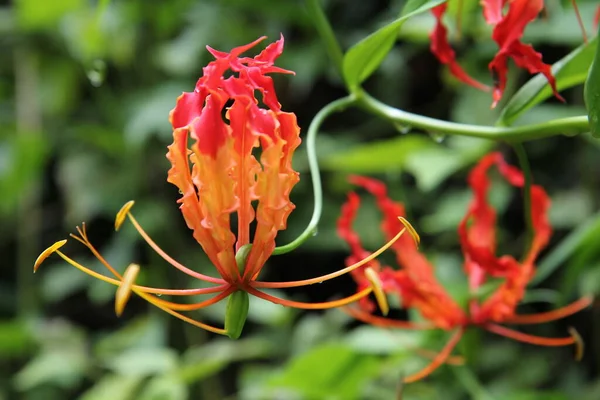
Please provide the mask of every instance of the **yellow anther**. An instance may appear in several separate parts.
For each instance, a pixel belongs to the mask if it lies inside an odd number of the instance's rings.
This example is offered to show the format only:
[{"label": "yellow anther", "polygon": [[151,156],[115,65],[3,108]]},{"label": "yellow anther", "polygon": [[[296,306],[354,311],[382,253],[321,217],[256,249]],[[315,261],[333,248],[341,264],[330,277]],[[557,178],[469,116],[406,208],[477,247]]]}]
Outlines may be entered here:
[{"label": "yellow anther", "polygon": [[413,239],[418,248],[420,242],[420,237],[419,235],[412,225],[405,218],[400,216],[398,218],[403,225],[404,225],[406,229]]},{"label": "yellow anther", "polygon": [[133,200],[124,204],[117,214],[115,220],[115,229],[117,232],[120,228],[130,210],[133,206],[135,202]]},{"label": "yellow anther", "polygon": [[382,283],[378,275],[370,266],[365,269],[365,275],[371,284],[376,300],[383,315],[386,316],[389,312],[389,306],[385,292],[384,292]]},{"label": "yellow anther", "polygon": [[584,353],[584,342],[582,338],[578,332],[572,327],[569,327],[568,331],[574,340],[575,348],[575,354],[574,356],[576,361],[581,361],[583,357]]},{"label": "yellow anther", "polygon": [[133,285],[138,274],[140,269],[139,265],[135,264],[130,264],[127,268],[123,275],[123,278],[116,292],[115,307],[115,311],[117,316],[121,316],[124,310],[125,306],[131,295]]},{"label": "yellow anther", "polygon": [[55,243],[51,246],[46,249],[39,255],[34,264],[34,273],[35,273],[43,261],[47,258],[57,250],[67,243],[67,239],[63,240],[62,240]]}]

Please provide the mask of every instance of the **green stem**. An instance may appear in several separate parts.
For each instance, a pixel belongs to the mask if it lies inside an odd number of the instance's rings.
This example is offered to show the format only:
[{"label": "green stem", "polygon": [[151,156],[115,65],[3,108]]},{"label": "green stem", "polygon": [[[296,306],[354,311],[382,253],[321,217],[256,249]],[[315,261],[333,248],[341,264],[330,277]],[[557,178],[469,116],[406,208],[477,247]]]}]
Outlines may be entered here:
[{"label": "green stem", "polygon": [[470,395],[472,399],[477,400],[493,400],[493,398],[486,390],[477,379],[473,373],[469,368],[465,367],[456,367],[451,369],[457,378],[466,390]]},{"label": "green stem", "polygon": [[313,18],[313,22],[326,47],[328,53],[331,58],[336,69],[340,77],[343,77],[343,52],[336,38],[332,28],[321,6],[320,1],[322,0],[307,0],[307,6],[309,14]]},{"label": "green stem", "polygon": [[371,113],[394,123],[398,123],[430,132],[441,134],[466,136],[486,139],[506,141],[512,143],[516,143],[564,134],[572,135],[586,132],[590,130],[587,116],[581,116],[557,119],[537,124],[514,127],[505,127],[483,126],[464,124],[440,120],[408,112],[392,107],[381,102],[362,91],[358,95],[356,102],[358,106]]},{"label": "green stem", "polygon": [[524,213],[525,223],[528,231],[527,244],[526,248],[529,248],[533,239],[535,232],[533,221],[531,203],[531,191],[532,177],[529,163],[525,149],[522,143],[513,143],[512,145],[517,156],[519,164],[523,173],[524,179],[523,193],[524,199]]},{"label": "green stem", "polygon": [[314,207],[312,217],[304,231],[294,240],[286,245],[276,247],[272,255],[278,255],[287,253],[294,250],[315,234],[322,212],[323,199],[322,186],[316,150],[316,138],[320,127],[324,120],[330,115],[344,109],[356,101],[355,97],[351,95],[346,97],[333,101],[319,111],[314,118],[309,126],[306,140],[308,161],[314,193]]}]

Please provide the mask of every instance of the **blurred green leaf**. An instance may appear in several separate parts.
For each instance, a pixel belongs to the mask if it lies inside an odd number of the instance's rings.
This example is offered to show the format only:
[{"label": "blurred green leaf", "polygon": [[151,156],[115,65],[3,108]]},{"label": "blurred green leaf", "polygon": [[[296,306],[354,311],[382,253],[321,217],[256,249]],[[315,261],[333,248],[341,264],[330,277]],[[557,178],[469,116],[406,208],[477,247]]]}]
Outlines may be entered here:
[{"label": "blurred green leaf", "polygon": [[135,400],[184,400],[188,399],[188,390],[185,384],[181,381],[170,376],[159,376],[152,378]]},{"label": "blurred green leaf", "polygon": [[16,6],[17,17],[19,25],[23,30],[34,31],[50,28],[54,28],[63,17],[69,13],[82,8],[86,2],[82,0],[54,0],[50,2],[42,0],[18,0],[15,2]]},{"label": "blurred green leaf", "polygon": [[120,375],[133,376],[142,376],[165,373],[174,370],[179,363],[177,355],[175,351],[167,348],[155,347],[143,347],[139,348],[131,348],[105,361],[106,366]]},{"label": "blurred green leaf", "polygon": [[82,395],[78,400],[135,400],[138,392],[138,388],[143,380],[142,376],[115,375],[110,374],[100,379],[95,385],[84,393]]},{"label": "blurred green leaf", "polygon": [[410,351],[421,345],[423,338],[421,332],[396,330],[386,330],[373,326],[362,326],[352,330],[345,338],[344,342],[357,352],[369,354],[377,354],[384,355]]},{"label": "blurred green leaf", "polygon": [[35,349],[33,336],[31,335],[30,326],[23,321],[15,319],[15,320],[0,321],[0,357],[6,359],[31,353]]},{"label": "blurred green leaf", "polygon": [[[586,44],[582,45],[557,62],[552,67],[552,72],[556,79],[556,87],[560,91],[585,82],[590,66],[597,48],[598,39],[595,37]],[[503,109],[499,118],[499,123],[506,126],[510,125],[522,114],[531,108],[552,96],[552,90],[546,78],[542,74],[538,74],[521,87],[513,97],[509,101]]]},{"label": "blurred green leaf", "polygon": [[74,388],[84,378],[86,371],[89,367],[89,360],[85,352],[78,348],[63,348],[42,352],[34,358],[22,369],[15,375],[14,380],[15,387],[20,391],[27,391],[43,384],[47,384],[54,385],[65,388]]},{"label": "blurred green leaf", "polygon": [[361,387],[378,373],[380,364],[375,356],[358,353],[346,346],[338,344],[325,344],[312,349],[293,360],[285,366],[281,374],[268,384],[273,388],[284,388],[300,394],[307,398],[331,399],[348,400],[361,398]]},{"label": "blurred green leaf", "polygon": [[404,7],[402,13],[401,17],[381,28],[356,44],[350,48],[344,56],[343,61],[343,73],[346,84],[351,91],[354,90],[376,70],[393,46],[396,40],[399,31],[404,22],[413,16],[427,11],[436,6],[445,2],[447,0],[409,0]]}]

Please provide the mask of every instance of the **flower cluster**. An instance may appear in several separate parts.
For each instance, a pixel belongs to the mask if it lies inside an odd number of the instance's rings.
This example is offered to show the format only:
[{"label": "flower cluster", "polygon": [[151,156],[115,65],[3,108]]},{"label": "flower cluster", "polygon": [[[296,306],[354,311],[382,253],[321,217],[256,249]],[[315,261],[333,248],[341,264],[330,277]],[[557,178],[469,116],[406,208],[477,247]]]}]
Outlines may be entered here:
[{"label": "flower cluster", "polygon": [[[466,311],[455,301],[435,277],[433,267],[413,242],[404,237],[395,242],[391,247],[395,252],[399,270],[381,266],[375,259],[361,268],[376,271],[385,294],[398,296],[404,309],[416,309],[427,322],[423,323],[389,319],[373,315],[374,304],[368,299],[361,300],[358,307],[348,308],[348,312],[359,320],[379,326],[413,329],[440,329],[455,332],[447,344],[428,366],[413,375],[406,377],[405,382],[411,382],[425,377],[447,360],[466,328],[470,326],[478,326],[491,332],[524,342],[545,346],[581,345],[581,340],[573,329],[570,336],[562,338],[547,338],[529,335],[505,327],[499,324],[535,324],[556,320],[577,312],[591,304],[592,298],[586,297],[561,309],[534,315],[516,315],[516,307],[524,296],[526,288],[535,273],[535,261],[539,253],[548,243],[552,230],[547,217],[550,201],[544,189],[537,185],[531,185],[531,217],[534,233],[529,249],[520,262],[510,255],[496,256],[496,212],[486,200],[490,184],[487,174],[490,167],[495,166],[508,183],[515,187],[524,188],[524,175],[516,168],[507,164],[500,153],[491,153],[480,160],[469,176],[469,183],[475,195],[458,229],[464,261],[464,269],[468,279],[471,297]],[[352,177],[351,182],[367,190],[374,196],[383,215],[382,230],[388,238],[398,229],[397,216],[405,214],[403,205],[390,199],[385,186],[381,181],[363,177]],[[350,246],[352,253],[346,260],[350,264],[370,254],[362,247],[359,239],[352,226],[361,201],[357,194],[350,193],[341,213],[338,224],[338,233]],[[491,281],[499,283],[491,295],[481,299],[482,285]],[[359,288],[366,286],[366,276],[360,274],[361,270],[356,270],[353,275]],[[378,297],[378,301],[386,301],[385,297]],[[388,309],[386,304],[381,309]]]},{"label": "flower cluster", "polygon": [[[220,277],[208,276],[181,264],[166,253],[153,241],[131,213],[133,200],[124,205],[117,215],[115,223],[117,231],[127,218],[150,247],[167,262],[190,277],[214,285],[208,288],[186,289],[164,289],[135,285],[140,266],[132,263],[122,275],[90,244],[84,224],[72,237],[86,246],[115,278],[104,276],[78,263],[59,250],[67,241],[62,240],[49,247],[36,260],[34,270],[51,254],[56,253],[73,266],[101,280],[118,286],[115,305],[116,313],[120,316],[132,292],[174,316],[207,330],[235,338],[239,337],[247,315],[249,305],[248,294],[285,306],[309,309],[321,309],[342,306],[367,296],[374,290],[381,294],[376,280],[356,294],[346,298],[322,303],[306,303],[287,300],[270,295],[260,289],[294,287],[323,282],[359,268],[388,247],[390,243],[374,254],[342,270],[310,279],[288,282],[262,282],[257,279],[267,260],[274,252],[277,232],[286,228],[287,219],[294,207],[290,199],[290,193],[300,176],[292,167],[292,157],[300,142],[300,131],[294,113],[282,112],[270,73],[294,73],[275,66],[274,61],[283,53],[284,37],[268,46],[254,58],[240,56],[266,38],[262,37],[247,45],[235,48],[228,53],[206,48],[216,58],[206,66],[193,91],[181,94],[170,116],[173,132],[173,142],[168,148],[167,158],[171,164],[167,180],[176,186],[182,195],[178,202],[185,221]],[[224,328],[217,328],[190,318],[178,312],[197,310],[226,299],[230,298]],[[201,302],[181,304],[161,299],[156,295],[191,296],[213,294],[214,296]],[[236,217],[237,231],[231,230],[232,216]],[[405,232],[407,228],[401,228],[392,242]]]},{"label": "flower cluster", "polygon": [[[557,93],[556,82],[551,70],[551,66],[543,62],[541,54],[534,49],[531,45],[522,43],[521,39],[528,24],[535,20],[544,7],[544,0],[481,0],[483,15],[486,23],[493,27],[492,38],[498,46],[498,50],[488,66],[494,81],[492,108],[496,106],[501,99],[507,82],[508,66],[508,60],[512,59],[517,66],[526,69],[530,74],[542,73],[547,79],[556,97],[562,101],[564,99]],[[430,10],[437,21],[434,28],[430,35],[432,52],[440,62],[448,66],[450,71],[456,78],[465,83],[482,90],[488,90],[488,87],[469,76],[457,62],[455,53],[449,42],[447,29],[442,20],[447,10],[448,2],[444,2]],[[600,8],[599,7],[595,18],[596,22],[600,16]]]}]

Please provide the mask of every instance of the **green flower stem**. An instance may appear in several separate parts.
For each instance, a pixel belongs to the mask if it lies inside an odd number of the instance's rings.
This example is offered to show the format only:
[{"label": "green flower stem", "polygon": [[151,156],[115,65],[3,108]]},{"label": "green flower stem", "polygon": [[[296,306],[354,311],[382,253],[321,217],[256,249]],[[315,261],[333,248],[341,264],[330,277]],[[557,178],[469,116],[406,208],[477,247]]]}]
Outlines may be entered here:
[{"label": "green flower stem", "polygon": [[513,143],[513,147],[518,159],[519,164],[523,173],[524,179],[523,191],[524,213],[525,222],[528,233],[526,244],[526,248],[529,248],[532,242],[535,233],[532,214],[531,191],[532,179],[530,167],[525,149],[522,143]]},{"label": "green flower stem", "polygon": [[492,400],[494,399],[486,390],[483,386],[477,379],[473,372],[467,367],[463,366],[464,367],[456,367],[450,368],[458,380],[471,396],[472,399],[477,400]]},{"label": "green flower stem", "polygon": [[312,21],[325,45],[328,53],[332,60],[337,72],[340,77],[343,77],[343,72],[342,68],[343,60],[343,52],[336,38],[332,28],[320,4],[321,0],[307,0],[307,8],[310,16],[312,17],[313,21]]},{"label": "green flower stem", "polygon": [[308,129],[306,140],[308,160],[314,194],[314,207],[312,217],[304,231],[294,240],[286,245],[276,247],[272,255],[278,255],[287,253],[297,248],[317,232],[317,228],[322,212],[323,199],[322,186],[316,150],[316,140],[317,134],[321,125],[326,118],[333,113],[341,111],[356,101],[355,97],[351,95],[346,97],[333,101],[319,111],[312,121]]},{"label": "green flower stem", "polygon": [[356,102],[358,106],[371,113],[396,124],[400,124],[439,134],[466,136],[494,140],[501,140],[513,143],[517,143],[564,134],[573,135],[589,132],[589,125],[587,116],[581,116],[557,119],[537,124],[514,127],[505,127],[483,126],[450,122],[419,115],[404,111],[385,104],[372,97],[363,91],[358,93]]}]

